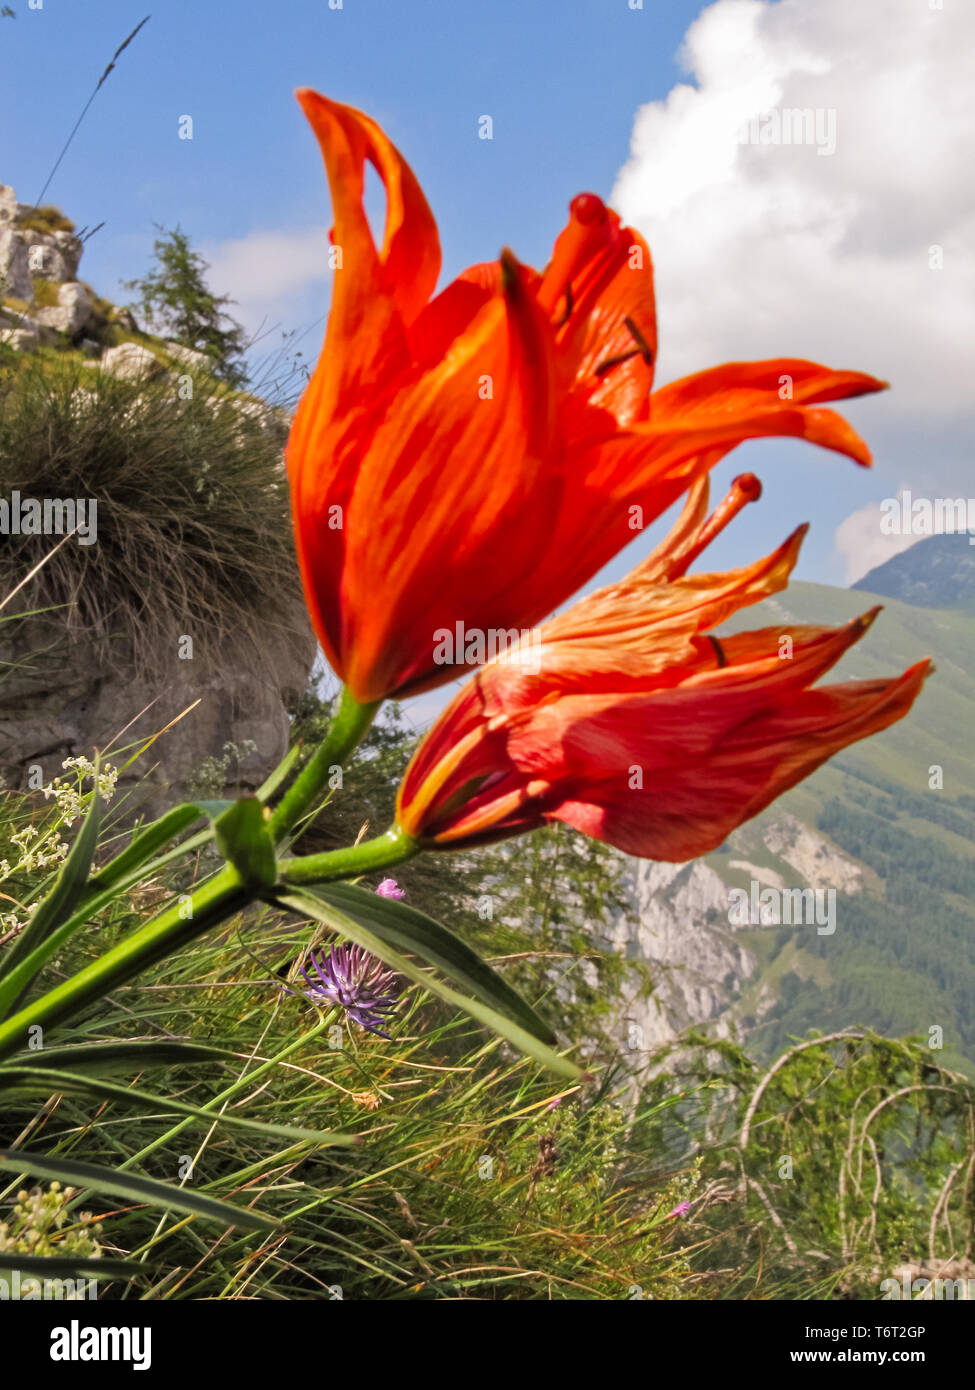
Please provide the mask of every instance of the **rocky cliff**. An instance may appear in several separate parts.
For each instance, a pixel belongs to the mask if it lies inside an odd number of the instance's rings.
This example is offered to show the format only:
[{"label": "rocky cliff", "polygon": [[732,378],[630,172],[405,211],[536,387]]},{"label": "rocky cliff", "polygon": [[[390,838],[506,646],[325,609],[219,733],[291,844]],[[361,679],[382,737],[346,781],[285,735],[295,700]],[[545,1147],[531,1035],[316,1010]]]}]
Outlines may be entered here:
[{"label": "rocky cliff", "polygon": [[[47,779],[59,771],[63,758],[108,746],[130,748],[173,725],[119,780],[129,793],[126,806],[155,812],[202,785],[208,796],[256,786],[286,751],[289,734],[287,706],[306,686],[317,648],[306,617],[290,546],[282,452],[288,421],[281,411],[213,379],[209,357],[190,346],[141,331],[130,310],[111,304],[78,278],[84,240],[59,210],[22,204],[9,186],[0,184],[0,378],[12,392],[19,381],[56,382],[48,402],[0,447],[0,545],[7,551],[0,602],[38,560],[57,545],[58,535],[24,538],[15,515],[34,482],[42,490],[32,502],[64,506],[46,494],[63,486],[58,457],[44,458],[44,440],[50,438],[50,450],[77,451],[84,490],[98,509],[98,532],[73,551],[78,583],[66,606],[0,627],[0,773],[9,785],[36,785],[38,765]],[[293,578],[275,576],[277,601],[260,606],[262,583],[254,577],[255,604],[245,632],[219,637],[191,660],[168,659],[151,669],[134,658],[123,618],[96,632],[73,621],[92,585],[100,585],[101,610],[131,615],[132,604],[112,603],[111,576],[122,568],[117,558],[133,533],[136,511],[169,507],[172,523],[161,544],[192,546],[198,562],[216,566],[207,553],[224,504],[213,489],[238,487],[234,479],[205,480],[211,462],[193,452],[226,440],[230,451],[240,431],[251,431],[247,481],[284,536],[279,555]],[[195,478],[179,477],[180,492],[164,496],[175,475],[163,462],[138,497],[124,480],[116,488],[98,430],[122,429],[150,395],[160,421],[182,414],[186,426],[178,440]],[[153,632],[152,572],[146,575],[141,626],[160,649],[176,651],[169,632]],[[3,617],[34,607],[34,586],[20,593]],[[203,411],[230,422],[208,433],[197,428]],[[188,508],[201,512],[195,538],[186,520]],[[77,439],[85,429],[95,441],[85,456]],[[209,627],[197,604],[198,631]],[[266,487],[257,475],[266,461]],[[175,566],[167,583],[181,580]],[[99,384],[115,381],[114,394]],[[135,547],[130,564],[141,563]]]}]

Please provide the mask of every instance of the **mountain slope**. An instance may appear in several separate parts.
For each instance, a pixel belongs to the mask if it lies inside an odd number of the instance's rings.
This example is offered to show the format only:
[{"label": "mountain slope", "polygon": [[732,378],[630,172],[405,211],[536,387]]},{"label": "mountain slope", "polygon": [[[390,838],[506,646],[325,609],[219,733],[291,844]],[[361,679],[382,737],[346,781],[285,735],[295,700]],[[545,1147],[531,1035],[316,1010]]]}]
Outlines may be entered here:
[{"label": "mountain slope", "polygon": [[[970,673],[975,665],[975,612],[925,608],[868,593],[797,582],[782,594],[736,616],[725,631],[793,623],[842,623],[882,601],[886,605],[876,624],[827,679],[831,681],[893,675],[927,655],[937,667],[909,716],[894,727],[845,751],[735,834],[719,850],[688,867],[633,864],[630,886],[641,918],[636,929],[617,923],[613,945],[654,968],[656,995],[635,1015],[649,1040],[706,1019],[717,1034],[739,1033],[757,1055],[773,1055],[793,1036],[862,1024],[892,1034],[943,1032],[941,1059],[975,1070],[975,695]],[[736,901],[731,890],[756,897],[764,889],[775,889],[767,921],[730,920]],[[887,586],[910,583],[917,562],[913,548],[885,566]],[[786,922],[784,890],[811,889],[801,923]],[[966,544],[954,548],[963,574],[969,558]],[[832,930],[826,916],[830,891],[833,895]]]},{"label": "mountain slope", "polygon": [[931,535],[872,570],[854,585],[854,589],[879,594],[921,607],[975,610],[975,547],[966,533]]}]

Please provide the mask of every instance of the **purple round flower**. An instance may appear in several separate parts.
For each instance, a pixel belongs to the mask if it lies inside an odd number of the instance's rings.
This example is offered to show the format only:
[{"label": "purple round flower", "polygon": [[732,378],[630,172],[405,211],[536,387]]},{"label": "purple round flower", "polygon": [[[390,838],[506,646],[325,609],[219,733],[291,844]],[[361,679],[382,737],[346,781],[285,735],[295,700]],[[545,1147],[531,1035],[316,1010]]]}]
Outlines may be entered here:
[{"label": "purple round flower", "polygon": [[300,972],[308,987],[303,993],[313,1002],[326,1006],[339,1006],[360,1026],[384,1038],[390,1038],[379,1025],[396,1009],[399,997],[393,972],[386,969],[382,963],[359,946],[334,945],[310,954]]},{"label": "purple round flower", "polygon": [[377,895],[390,899],[403,899],[405,896],[405,890],[400,887],[395,879],[391,878],[385,878],[380,883],[375,890]]}]

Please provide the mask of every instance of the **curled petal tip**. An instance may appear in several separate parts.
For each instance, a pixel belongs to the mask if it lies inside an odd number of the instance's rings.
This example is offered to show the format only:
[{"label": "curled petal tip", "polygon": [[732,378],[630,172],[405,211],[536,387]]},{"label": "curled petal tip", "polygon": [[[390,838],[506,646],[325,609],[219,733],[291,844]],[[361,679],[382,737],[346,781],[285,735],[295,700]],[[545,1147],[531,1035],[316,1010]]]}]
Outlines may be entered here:
[{"label": "curled petal tip", "polygon": [[884,605],[875,605],[875,606],[852,620],[852,625],[858,626],[863,633],[870,628],[878,616],[883,610]]},{"label": "curled petal tip", "polygon": [[503,290],[507,295],[517,291],[520,286],[520,269],[519,262],[510,249],[506,247],[502,251],[500,256],[501,280]]},{"label": "curled petal tip", "polygon": [[315,89],[308,87],[298,87],[294,89],[294,95],[297,101],[307,115],[310,113],[310,109],[315,103],[327,101]]}]

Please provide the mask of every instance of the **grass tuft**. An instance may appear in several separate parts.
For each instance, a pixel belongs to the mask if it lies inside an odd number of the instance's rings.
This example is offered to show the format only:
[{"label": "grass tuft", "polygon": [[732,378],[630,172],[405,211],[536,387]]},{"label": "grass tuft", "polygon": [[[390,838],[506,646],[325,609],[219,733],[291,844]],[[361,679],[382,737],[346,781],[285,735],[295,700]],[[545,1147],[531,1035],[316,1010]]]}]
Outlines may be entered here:
[{"label": "grass tuft", "polygon": [[[229,640],[245,644],[269,621],[279,624],[282,611],[294,611],[299,585],[293,551],[287,486],[282,464],[281,435],[244,414],[226,393],[217,394],[205,377],[194,378],[192,399],[179,399],[176,383],[192,379],[188,372],[132,383],[83,366],[78,359],[43,352],[0,373],[0,469],[6,501],[16,489],[24,499],[96,499],[98,542],[86,546],[70,540],[46,564],[31,591],[32,609],[57,608],[57,629],[65,639],[104,639],[106,658],[119,666],[151,673],[172,649],[172,637],[190,633],[199,649],[213,651]],[[8,590],[57,543],[51,535],[10,535],[0,544],[0,593]]]}]

